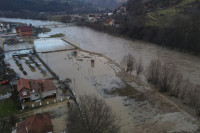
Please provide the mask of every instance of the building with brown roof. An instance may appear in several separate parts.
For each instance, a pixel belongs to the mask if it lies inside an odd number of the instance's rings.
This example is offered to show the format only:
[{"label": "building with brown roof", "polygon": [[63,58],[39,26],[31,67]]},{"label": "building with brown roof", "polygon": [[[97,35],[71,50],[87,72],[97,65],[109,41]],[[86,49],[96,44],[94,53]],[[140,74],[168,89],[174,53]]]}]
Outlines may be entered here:
[{"label": "building with brown roof", "polygon": [[18,122],[16,125],[16,130],[15,130],[11,133],[53,133],[53,128],[50,116],[48,113],[45,113],[41,114],[36,114],[29,117],[23,121],[22,122]]},{"label": "building with brown roof", "polygon": [[107,19],[104,23],[105,26],[113,26],[114,24],[114,19]]},{"label": "building with brown roof", "polygon": [[56,87],[52,81],[52,80],[43,79],[37,80],[28,79],[20,78],[17,82],[17,90],[19,94],[20,98],[20,100],[26,101],[24,100],[35,100],[40,99],[51,96],[56,95]]},{"label": "building with brown roof", "polygon": [[33,35],[33,30],[31,26],[21,26],[16,28],[16,32],[19,36],[24,37],[34,36]]}]

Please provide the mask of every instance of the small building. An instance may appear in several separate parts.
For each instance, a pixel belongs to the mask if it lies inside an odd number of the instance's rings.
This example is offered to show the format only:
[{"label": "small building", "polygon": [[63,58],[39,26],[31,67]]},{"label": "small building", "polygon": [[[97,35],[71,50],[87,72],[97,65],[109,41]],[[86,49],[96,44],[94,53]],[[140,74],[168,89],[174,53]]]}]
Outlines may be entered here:
[{"label": "small building", "polygon": [[92,14],[93,15],[89,15],[88,18],[89,22],[96,22],[97,20],[97,16]]},{"label": "small building", "polygon": [[109,14],[108,12],[108,16],[110,16],[114,14],[110,12]]},{"label": "small building", "polygon": [[31,101],[39,99],[43,99],[47,97],[51,97],[56,96],[56,87],[53,82],[52,80],[42,79],[38,80],[34,80],[21,78],[17,81],[17,90],[19,94],[20,100],[23,101],[27,101],[31,100]]},{"label": "small building", "polygon": [[53,133],[53,128],[51,119],[49,114],[48,113],[44,113],[42,114],[36,114],[29,117],[23,121],[21,122],[16,123],[16,129],[11,133]]},{"label": "small building", "polygon": [[33,36],[33,30],[31,26],[19,26],[21,27],[16,27],[16,32],[19,36],[24,37],[28,37]]},{"label": "small building", "polygon": [[107,19],[104,23],[105,26],[113,26],[114,24],[114,19]]}]

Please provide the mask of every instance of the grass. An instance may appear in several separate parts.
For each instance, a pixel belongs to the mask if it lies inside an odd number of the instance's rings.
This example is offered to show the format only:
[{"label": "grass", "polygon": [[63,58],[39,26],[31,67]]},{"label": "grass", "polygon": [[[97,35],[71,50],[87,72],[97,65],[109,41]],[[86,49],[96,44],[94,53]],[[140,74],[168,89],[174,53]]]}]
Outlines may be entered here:
[{"label": "grass", "polygon": [[64,34],[60,33],[59,34],[55,34],[50,36],[49,38],[51,38],[62,37],[66,36]]},{"label": "grass", "polygon": [[116,89],[110,92],[105,92],[108,94],[112,94],[110,95],[115,94],[119,94],[117,95],[122,96],[125,97],[123,96],[127,97],[126,96],[132,99],[135,99],[137,101],[143,101],[145,97],[144,98],[144,94],[140,92],[133,87],[127,84],[125,84],[127,85],[123,88]]},{"label": "grass", "polygon": [[8,121],[0,121],[0,133],[11,133],[12,131],[12,127],[14,127],[14,125],[13,125]]},{"label": "grass", "polygon": [[3,94],[1,95],[6,95],[8,93],[12,92],[12,90],[10,86],[8,85],[3,85],[1,86],[0,87],[0,95]]},{"label": "grass", "polygon": [[0,114],[2,117],[6,117],[11,115],[14,114],[18,113],[18,110],[16,105],[12,99],[6,99],[1,101],[0,102]]},{"label": "grass", "polygon": [[52,30],[49,28],[36,28],[35,26],[34,31],[35,29],[34,38],[36,38],[37,39],[39,34],[42,33],[50,32]]},{"label": "grass", "polygon": [[182,1],[178,4],[174,6],[167,8],[159,10],[154,11],[147,13],[147,17],[146,15],[147,20],[146,25],[149,26],[159,26],[161,27],[169,25],[173,18],[175,16],[179,14],[180,14],[179,8],[188,7],[191,5],[187,5],[193,2],[195,2],[195,0],[184,0]]},{"label": "grass", "polygon": [[52,30],[49,28],[42,28],[42,32],[50,32]]}]

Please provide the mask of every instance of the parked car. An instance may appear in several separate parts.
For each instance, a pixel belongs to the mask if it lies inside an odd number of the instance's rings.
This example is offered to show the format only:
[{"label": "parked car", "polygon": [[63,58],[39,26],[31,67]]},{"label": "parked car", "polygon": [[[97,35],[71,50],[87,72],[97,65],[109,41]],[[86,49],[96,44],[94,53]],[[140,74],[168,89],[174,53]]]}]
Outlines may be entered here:
[{"label": "parked car", "polygon": [[1,80],[0,83],[2,85],[10,83],[9,82],[8,78],[7,80]]}]

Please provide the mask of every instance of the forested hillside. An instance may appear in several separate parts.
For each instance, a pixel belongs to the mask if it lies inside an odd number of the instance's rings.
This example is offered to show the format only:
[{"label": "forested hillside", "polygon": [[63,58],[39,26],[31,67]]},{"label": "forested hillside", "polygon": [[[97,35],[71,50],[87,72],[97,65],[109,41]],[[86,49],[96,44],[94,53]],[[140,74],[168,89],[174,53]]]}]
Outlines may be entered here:
[{"label": "forested hillside", "polygon": [[125,3],[129,0],[80,0],[82,1],[90,3],[97,6],[110,9],[114,9],[118,7],[123,3]]},{"label": "forested hillside", "polygon": [[77,0],[66,0],[62,1],[50,0],[39,0],[41,1],[35,0],[0,0],[0,10],[3,11],[23,11],[25,10],[37,12],[58,12],[75,13],[89,12],[92,10],[96,11],[95,7],[90,4],[90,5],[83,2],[81,2]]},{"label": "forested hillside", "polygon": [[[141,0],[130,0],[127,4],[128,15],[122,16],[116,15],[115,19],[121,23],[120,32],[121,34],[129,36],[129,37],[149,41],[160,45],[169,47],[173,49],[176,48],[182,51],[190,51],[196,54],[200,54],[200,16],[199,18],[200,12],[200,1],[198,0]],[[156,2],[158,4],[152,4]]]}]

